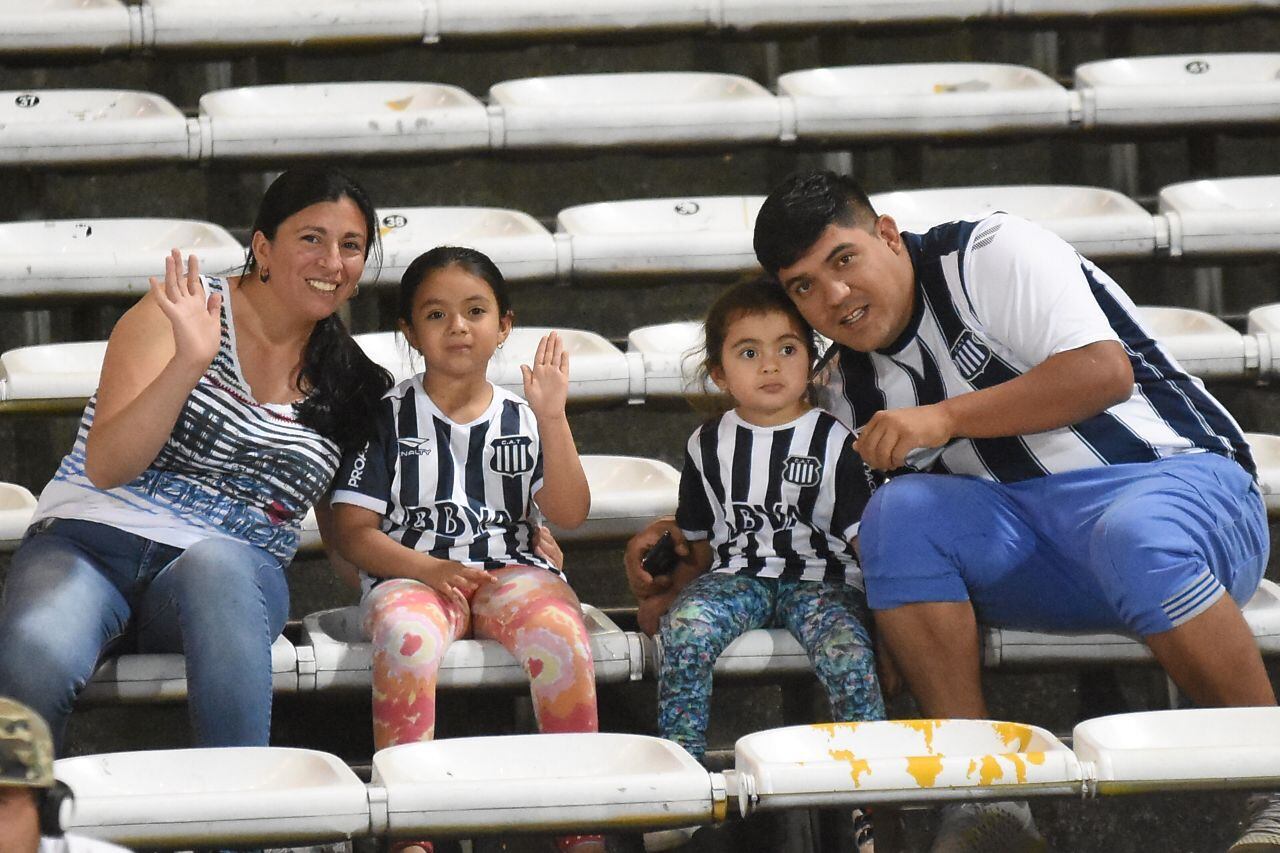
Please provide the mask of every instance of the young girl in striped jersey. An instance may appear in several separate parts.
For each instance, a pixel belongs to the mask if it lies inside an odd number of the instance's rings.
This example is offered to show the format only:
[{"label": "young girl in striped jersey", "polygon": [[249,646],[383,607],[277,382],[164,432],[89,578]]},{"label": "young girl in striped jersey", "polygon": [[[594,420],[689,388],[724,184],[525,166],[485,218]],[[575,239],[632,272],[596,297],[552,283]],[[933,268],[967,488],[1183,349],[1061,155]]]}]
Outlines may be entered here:
[{"label": "young girl in striped jersey", "polygon": [[[578,600],[559,569],[534,543],[539,514],[566,529],[585,521],[591,499],[565,412],[569,364],[562,342],[554,332],[541,339],[532,366],[522,366],[526,402],[486,380],[488,362],[512,330],[513,315],[501,273],[487,256],[470,249],[440,246],[416,258],[402,277],[399,295],[400,332],[425,360],[425,372],[399,384],[383,398],[374,440],[342,461],[332,497],[339,552],[362,572],[364,624],[373,644],[373,722],[376,748],[431,739],[434,733],[436,684],[440,664],[451,642],[467,636],[497,640],[520,661],[530,679],[536,717],[542,732],[593,732],[598,730],[593,660]],[[600,836],[573,836],[556,840],[560,850],[603,851]]]},{"label": "young girl in striped jersey", "polygon": [[728,644],[750,628],[785,627],[802,643],[827,694],[835,721],[883,720],[885,712],[866,623],[867,607],[854,547],[860,514],[872,491],[870,472],[852,448],[852,434],[830,414],[809,404],[809,375],[817,353],[814,333],[777,283],[761,278],[729,288],[712,306],[705,321],[705,372],[736,404],[732,410],[698,428],[687,443],[675,521],[687,546],[669,591],[641,602],[641,624],[651,626],[661,612],[660,633],[663,655],[659,684],[659,731],[701,760],[705,752],[713,664]]}]

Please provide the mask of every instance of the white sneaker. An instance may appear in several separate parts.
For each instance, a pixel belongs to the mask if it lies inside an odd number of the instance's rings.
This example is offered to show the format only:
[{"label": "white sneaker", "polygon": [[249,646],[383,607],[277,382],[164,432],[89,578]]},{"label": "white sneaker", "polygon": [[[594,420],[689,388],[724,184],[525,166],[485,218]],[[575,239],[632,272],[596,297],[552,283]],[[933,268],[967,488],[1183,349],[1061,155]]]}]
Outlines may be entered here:
[{"label": "white sneaker", "polygon": [[994,850],[1003,853],[1042,853],[1049,848],[1037,830],[1028,805],[1025,801],[995,801],[991,802],[965,802],[946,805],[942,809],[942,819],[930,853],[989,853]]},{"label": "white sneaker", "polygon": [[1229,853],[1277,853],[1280,849],[1280,794],[1258,794],[1250,798],[1248,823],[1243,834],[1229,849]]},{"label": "white sneaker", "polygon": [[699,825],[679,828],[646,832],[643,836],[644,848],[647,853],[658,853],[665,851],[675,850],[689,843],[695,831],[701,828]]}]

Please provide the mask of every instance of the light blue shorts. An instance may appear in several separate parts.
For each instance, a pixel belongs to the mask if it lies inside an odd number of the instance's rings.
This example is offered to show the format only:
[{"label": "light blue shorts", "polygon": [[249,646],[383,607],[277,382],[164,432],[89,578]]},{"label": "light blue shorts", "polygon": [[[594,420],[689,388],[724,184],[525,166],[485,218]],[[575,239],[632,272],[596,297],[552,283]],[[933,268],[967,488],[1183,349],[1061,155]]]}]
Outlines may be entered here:
[{"label": "light blue shorts", "polygon": [[1181,454],[1155,462],[1099,467],[1006,484],[958,475],[913,474],[897,478],[876,492],[862,517],[860,542],[868,602],[877,611],[910,603],[971,600],[981,623],[1010,628],[1071,631],[1112,630],[1147,636],[1177,627],[1204,611],[1226,591],[1241,606],[1254,594],[1267,563],[1269,539],[1265,507],[1253,479],[1237,463],[1215,453]]}]

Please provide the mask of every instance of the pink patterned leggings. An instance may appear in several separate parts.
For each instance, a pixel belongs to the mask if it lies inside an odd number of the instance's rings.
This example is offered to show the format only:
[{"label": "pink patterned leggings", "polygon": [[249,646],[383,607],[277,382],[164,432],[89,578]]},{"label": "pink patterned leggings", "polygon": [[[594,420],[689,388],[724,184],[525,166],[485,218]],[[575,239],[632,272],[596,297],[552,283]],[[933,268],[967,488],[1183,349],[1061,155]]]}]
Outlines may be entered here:
[{"label": "pink patterned leggings", "polygon": [[[598,722],[593,659],[578,599],[567,583],[555,574],[539,567],[513,566],[493,571],[494,581],[479,588],[471,597],[469,611],[419,582],[406,579],[387,580],[377,585],[365,600],[364,628],[373,645],[373,719],[375,748],[433,739],[435,727],[437,682],[440,665],[451,643],[472,633],[476,639],[495,639],[519,661],[530,679],[535,715],[541,732],[598,732]],[[562,850],[597,838],[577,836],[560,840]]]}]

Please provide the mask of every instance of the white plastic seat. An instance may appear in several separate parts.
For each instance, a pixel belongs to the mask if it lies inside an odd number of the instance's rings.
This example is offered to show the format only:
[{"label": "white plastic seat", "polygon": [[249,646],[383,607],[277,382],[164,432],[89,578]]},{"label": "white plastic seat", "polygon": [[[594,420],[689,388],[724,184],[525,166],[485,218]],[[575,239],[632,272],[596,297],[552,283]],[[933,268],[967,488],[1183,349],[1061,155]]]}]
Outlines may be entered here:
[{"label": "white plastic seat", "polygon": [[[570,359],[569,400],[575,403],[607,403],[627,400],[630,385],[629,366],[625,355],[602,336],[584,330],[558,329]],[[489,365],[488,376],[490,381],[518,395],[523,395],[523,381],[519,366],[531,364],[539,341],[551,328],[515,326],[502,349],[496,352]],[[422,371],[421,357],[410,349],[398,333],[379,332],[356,335],[355,339],[373,360],[390,370],[397,382]]]},{"label": "white plastic seat", "polygon": [[1245,433],[1245,437],[1249,443],[1258,474],[1258,485],[1270,516],[1280,516],[1280,436],[1270,434],[1252,433]]},{"label": "white plastic seat", "polygon": [[61,220],[0,223],[0,299],[18,298],[79,297],[101,295],[143,295],[148,289],[148,276],[163,276],[165,258],[175,246],[185,255],[194,253],[201,261],[201,271],[209,274],[238,273],[245,260],[245,249],[224,229],[212,223],[188,220],[162,219],[70,219]]},{"label": "white plastic seat", "polygon": [[1249,311],[1247,317],[1247,332],[1255,338],[1259,349],[1260,377],[1269,378],[1280,373],[1280,302],[1254,308]]},{"label": "white plastic seat", "polygon": [[927,21],[956,21],[997,14],[1000,0],[908,0],[904,2],[886,2],[882,0],[721,0],[724,28],[749,29],[759,27],[775,27],[828,26],[836,24],[906,24]]},{"label": "white plastic seat", "polygon": [[570,148],[643,145],[681,145],[778,141],[781,134],[781,112],[778,99],[757,83],[743,76],[703,72],[642,72],[554,76],[519,79],[496,83],[489,91],[489,100],[501,121],[502,141],[494,147],[515,148],[548,147]]},{"label": "white plastic seat", "polygon": [[640,399],[674,398],[719,394],[718,390],[708,377],[700,378],[699,372],[704,356],[703,323],[696,321],[680,321],[638,328],[628,334],[628,358],[639,359],[643,383],[632,387],[632,397]]},{"label": "white plastic seat", "polygon": [[1138,313],[1143,324],[1159,342],[1168,349],[1187,372],[1203,379],[1237,379],[1256,374],[1259,366],[1256,340],[1244,336],[1220,319],[1208,313],[1191,309],[1160,306],[1139,306]]},{"label": "white plastic seat", "polygon": [[1280,707],[1254,707],[1246,708],[1203,708],[1138,712],[1091,719],[1074,726],[1073,750],[1090,777],[1096,795],[1124,795],[1149,791],[1237,789],[1271,790],[1280,785]]},{"label": "white plastic seat", "polygon": [[[185,657],[181,654],[125,654],[108,659],[101,664],[79,697],[86,702],[150,702],[183,700],[187,695]],[[298,688],[298,656],[295,648],[284,636],[276,637],[271,649],[272,683],[274,692],[295,692]]]},{"label": "white plastic seat", "polygon": [[258,86],[216,91],[200,97],[200,123],[205,135],[205,158],[268,157],[295,155],[345,155],[488,149],[489,125],[484,105],[460,87],[433,83],[393,82],[359,82]]},{"label": "white plastic seat", "polygon": [[1084,127],[1157,126],[1275,121],[1280,115],[1280,53],[1243,53],[1158,56],[1107,60],[1083,64],[1075,70],[1075,88],[1081,95]]},{"label": "white plastic seat", "polygon": [[105,341],[29,346],[0,353],[0,409],[53,412],[69,412],[83,408],[85,402],[96,390],[106,347]]},{"label": "white plastic seat", "polygon": [[[300,690],[346,688],[369,689],[371,682],[372,648],[362,629],[360,607],[353,606],[316,612],[303,619],[304,630],[314,662],[314,675],[303,672]],[[438,686],[443,689],[490,688],[516,688],[528,686],[528,677],[520,665],[496,640],[457,640],[451,645],[440,668]],[[641,678],[644,672],[644,659],[638,635],[625,633],[602,612],[589,605],[583,605],[582,610],[592,647],[597,683],[624,682]]]},{"label": "white plastic seat", "polygon": [[583,205],[563,209],[557,216],[558,237],[569,241],[573,276],[650,275],[684,275],[713,272],[724,273],[749,271],[759,267],[752,246],[754,224],[764,196],[727,196],[630,200]]},{"label": "white plastic seat", "polygon": [[114,753],[61,759],[55,762],[55,775],[76,793],[70,817],[63,820],[68,831],[138,847],[209,847],[333,841],[369,834],[370,812],[367,789],[357,776],[335,756],[311,750],[277,747],[232,747]]},{"label": "white plastic seat", "polygon": [[169,101],[154,93],[122,90],[44,89],[0,92],[0,164],[48,164],[104,162],[136,160],[157,161],[195,159],[199,149],[198,137],[189,131],[187,119]]},{"label": "white plastic seat", "polygon": [[726,805],[722,776],[707,773],[689,754],[670,741],[641,735],[610,733],[544,734],[449,739],[400,745],[378,751],[373,758],[373,784],[385,787],[390,834],[401,837],[430,832],[435,837],[515,831],[531,832],[652,829],[710,822],[723,817]]},{"label": "white plastic seat", "polygon": [[1263,255],[1280,251],[1280,175],[1205,180],[1169,185],[1159,192],[1159,211],[1169,222],[1170,254],[1192,256]]},{"label": "white plastic seat", "polygon": [[1000,209],[1035,222],[1056,233],[1088,258],[1142,258],[1154,255],[1157,245],[1155,221],[1152,216],[1134,201],[1115,191],[1094,187],[1064,186],[1014,186],[969,187],[880,193],[870,197],[877,212],[892,215],[902,230],[921,233],[938,224],[958,220],[975,220]]},{"label": "white plastic seat", "polygon": [[674,514],[678,498],[679,472],[669,464],[655,459],[621,456],[583,455],[581,459],[591,492],[591,506],[587,521],[577,529],[567,530],[552,526],[555,538],[561,542],[624,540],[637,533],[657,517]]},{"label": "white plastic seat", "polygon": [[30,491],[19,485],[10,483],[0,482],[0,553],[14,550],[30,525],[37,501]]},{"label": "white plastic seat", "polygon": [[149,46],[164,48],[237,48],[254,45],[278,44],[291,46],[378,41],[421,41],[426,33],[427,10],[422,0],[313,0],[304,4],[291,0],[147,0],[144,9],[148,18]]},{"label": "white plastic seat", "polygon": [[[1032,667],[1059,664],[1063,665],[1127,663],[1155,660],[1146,646],[1133,636],[1109,633],[1075,634],[1025,631],[984,627],[982,631],[984,664],[987,668]],[[1263,579],[1255,594],[1242,610],[1261,652],[1269,656],[1280,654],[1280,588],[1274,582]]]},{"label": "white plastic seat", "polygon": [[378,213],[383,252],[381,269],[372,264],[366,266],[365,281],[396,285],[409,265],[416,257],[434,247],[448,245],[468,247],[482,251],[499,267],[505,280],[514,281],[551,279],[557,275],[558,267],[556,240],[535,218],[521,211],[497,208],[459,207],[409,207],[380,209]]},{"label": "white plastic seat", "polygon": [[1031,796],[1075,794],[1081,790],[1081,767],[1072,751],[1046,730],[1025,724],[982,720],[937,719],[824,724],[773,729],[743,736],[734,746],[740,812],[834,805],[1023,798]]},{"label": "white plastic seat", "polygon": [[488,0],[478,3],[473,0],[437,0],[439,35],[445,39],[457,36],[540,36],[570,33],[610,32],[653,29],[662,30],[708,29],[715,24],[713,12],[720,0],[649,0],[639,3],[628,0],[592,0],[588,4],[577,0]]},{"label": "white plastic seat", "polygon": [[831,67],[792,72],[778,77],[778,91],[794,102],[797,138],[823,140],[1010,133],[1061,129],[1070,126],[1071,97],[1065,88],[1039,71],[1022,66],[984,63],[919,63]]},{"label": "white plastic seat", "polygon": [[0,32],[5,33],[0,42],[0,53],[21,53],[35,51],[76,52],[95,53],[127,49],[141,40],[140,16],[120,0],[23,0],[23,2],[7,3],[0,9]]}]

